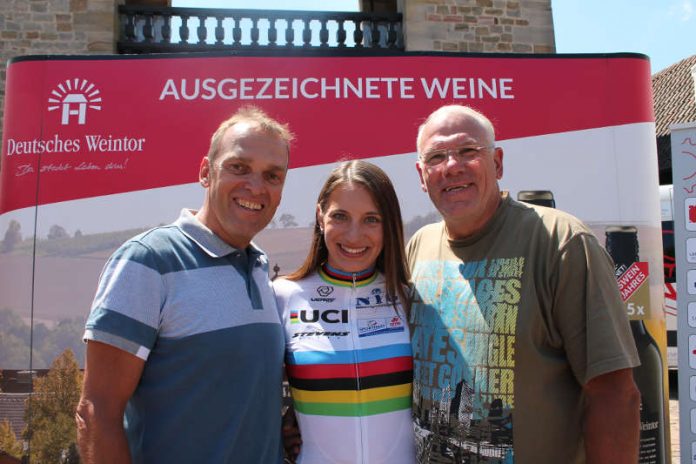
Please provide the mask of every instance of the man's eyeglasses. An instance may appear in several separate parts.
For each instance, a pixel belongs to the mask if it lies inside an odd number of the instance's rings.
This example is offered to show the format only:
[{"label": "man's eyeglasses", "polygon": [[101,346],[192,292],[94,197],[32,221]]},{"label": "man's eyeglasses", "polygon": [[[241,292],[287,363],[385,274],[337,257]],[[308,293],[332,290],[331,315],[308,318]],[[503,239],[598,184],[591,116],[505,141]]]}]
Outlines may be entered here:
[{"label": "man's eyeglasses", "polygon": [[485,150],[494,148],[494,145],[483,146],[473,145],[465,145],[446,149],[438,149],[427,152],[421,159],[424,165],[428,167],[434,167],[439,165],[448,160],[451,155],[457,162],[472,160],[479,156],[480,152]]}]

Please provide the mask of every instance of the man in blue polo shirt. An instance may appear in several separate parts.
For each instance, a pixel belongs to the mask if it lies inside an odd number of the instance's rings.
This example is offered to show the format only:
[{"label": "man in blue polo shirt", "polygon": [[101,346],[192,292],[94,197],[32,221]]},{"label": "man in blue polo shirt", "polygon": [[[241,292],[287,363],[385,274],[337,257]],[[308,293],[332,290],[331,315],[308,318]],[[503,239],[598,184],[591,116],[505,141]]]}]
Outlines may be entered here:
[{"label": "man in blue polo shirt", "polygon": [[82,463],[281,463],[280,425],[283,337],[269,280],[267,257],[250,240],[270,222],[280,201],[288,163],[289,144],[292,137],[288,129],[258,109],[246,107],[221,124],[211,139],[210,151],[202,160],[198,179],[207,192],[200,211],[184,210],[172,225],[155,228],[128,241],[116,251],[105,266],[86,326],[87,355],[83,390],[76,416]]}]

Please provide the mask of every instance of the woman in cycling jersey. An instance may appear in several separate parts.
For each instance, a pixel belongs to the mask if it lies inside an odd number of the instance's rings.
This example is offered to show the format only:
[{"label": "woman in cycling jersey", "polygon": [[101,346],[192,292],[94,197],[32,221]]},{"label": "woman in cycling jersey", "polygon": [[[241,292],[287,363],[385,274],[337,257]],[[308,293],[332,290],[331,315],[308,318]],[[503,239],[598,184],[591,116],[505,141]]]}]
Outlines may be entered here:
[{"label": "woman in cycling jersey", "polygon": [[405,264],[402,222],[398,200],[389,178],[379,167],[361,160],[344,162],[332,171],[319,194],[314,231],[309,254],[299,270],[273,283],[286,335],[286,369],[302,439],[298,463],[414,463],[415,459],[411,406],[413,364],[406,313],[407,307],[408,270]]}]

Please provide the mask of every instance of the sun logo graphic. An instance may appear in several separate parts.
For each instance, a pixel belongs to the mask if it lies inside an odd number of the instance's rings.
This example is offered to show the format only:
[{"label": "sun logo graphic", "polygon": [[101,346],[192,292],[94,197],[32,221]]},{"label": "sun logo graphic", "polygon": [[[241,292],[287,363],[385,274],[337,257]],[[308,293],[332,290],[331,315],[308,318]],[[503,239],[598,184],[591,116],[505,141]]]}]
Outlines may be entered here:
[{"label": "sun logo graphic", "polygon": [[101,100],[100,91],[91,83],[84,79],[75,78],[59,84],[51,93],[48,100],[49,104],[48,111],[61,110],[61,125],[68,125],[72,117],[76,116],[78,125],[84,125],[86,121],[86,117],[87,109],[101,110]]}]

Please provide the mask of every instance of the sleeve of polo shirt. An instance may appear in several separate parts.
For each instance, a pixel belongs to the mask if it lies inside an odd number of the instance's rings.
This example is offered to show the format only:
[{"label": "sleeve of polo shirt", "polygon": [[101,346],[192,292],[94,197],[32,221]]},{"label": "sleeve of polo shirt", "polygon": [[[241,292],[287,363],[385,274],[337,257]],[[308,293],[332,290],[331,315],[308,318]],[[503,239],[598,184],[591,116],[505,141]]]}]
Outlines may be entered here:
[{"label": "sleeve of polo shirt", "polygon": [[157,257],[151,249],[140,242],[132,240],[120,247],[111,257],[103,269],[94,301],[86,325],[84,341],[92,340],[108,344],[128,352],[146,361],[157,337],[161,310],[164,300],[164,288]]},{"label": "sleeve of polo shirt", "polygon": [[276,301],[278,314],[282,326],[284,326],[289,316],[287,313],[288,302],[291,292],[291,288],[294,283],[283,278],[278,278],[272,282],[272,285]]},{"label": "sleeve of polo shirt", "polygon": [[625,368],[635,367],[639,362],[634,340],[629,326],[625,307],[618,290],[611,260],[594,236],[589,234],[577,234],[569,241],[561,252],[560,262],[557,269],[558,279],[553,307],[554,321],[563,337],[563,343],[568,361],[579,383],[583,385],[593,378],[602,374]]}]

